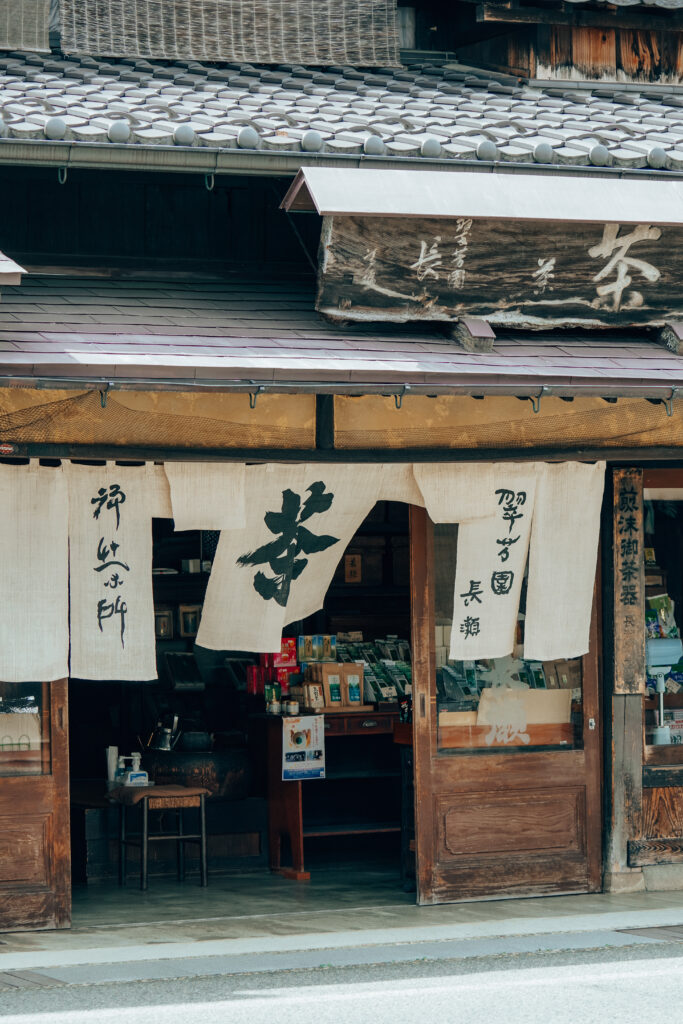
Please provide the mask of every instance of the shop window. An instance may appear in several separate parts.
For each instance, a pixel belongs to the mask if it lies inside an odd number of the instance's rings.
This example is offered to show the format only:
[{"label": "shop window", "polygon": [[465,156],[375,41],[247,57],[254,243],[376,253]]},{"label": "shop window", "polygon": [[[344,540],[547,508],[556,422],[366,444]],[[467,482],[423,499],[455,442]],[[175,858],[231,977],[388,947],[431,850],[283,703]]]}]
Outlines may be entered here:
[{"label": "shop window", "polygon": [[455,574],[457,525],[435,526],[435,619],[437,738],[439,752],[443,754],[476,753],[582,747],[582,718],[583,668],[581,659],[546,662],[528,661],[523,658],[526,578],[522,588],[513,652],[506,657],[464,661],[451,660],[449,652],[453,622],[453,581]]},{"label": "shop window", "polygon": [[[645,535],[645,612],[647,689],[644,701],[644,735],[647,763],[656,764],[683,762],[683,659],[680,642],[683,622],[683,500],[645,501],[644,531]],[[675,641],[669,644],[658,641]]]},{"label": "shop window", "polygon": [[50,774],[49,724],[49,690],[46,683],[14,683],[0,682],[0,776],[16,776]]}]

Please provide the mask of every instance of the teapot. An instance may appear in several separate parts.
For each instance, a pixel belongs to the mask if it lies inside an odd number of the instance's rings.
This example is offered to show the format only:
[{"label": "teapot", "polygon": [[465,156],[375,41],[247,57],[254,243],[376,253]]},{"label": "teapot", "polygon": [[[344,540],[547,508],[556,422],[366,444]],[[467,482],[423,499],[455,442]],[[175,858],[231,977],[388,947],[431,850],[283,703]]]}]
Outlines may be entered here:
[{"label": "teapot", "polygon": [[178,716],[173,716],[173,723],[171,727],[162,725],[161,721],[157,722],[157,726],[149,740],[148,747],[150,749],[160,751],[171,751],[177,743],[181,734],[178,728]]}]

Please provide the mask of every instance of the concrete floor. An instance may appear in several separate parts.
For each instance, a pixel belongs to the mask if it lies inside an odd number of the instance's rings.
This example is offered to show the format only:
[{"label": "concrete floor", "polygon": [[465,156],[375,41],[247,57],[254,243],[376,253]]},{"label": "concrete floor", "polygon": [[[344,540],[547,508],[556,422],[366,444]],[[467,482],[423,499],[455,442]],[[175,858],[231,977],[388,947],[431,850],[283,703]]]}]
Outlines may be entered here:
[{"label": "concrete floor", "polygon": [[185,883],[152,878],[145,894],[131,881],[123,890],[116,884],[82,886],[74,889],[72,929],[60,931],[3,933],[0,937],[0,961],[15,953],[48,960],[64,955],[80,963],[86,950],[121,960],[129,955],[170,956],[181,946],[192,946],[198,951],[191,955],[210,955],[219,950],[273,950],[367,944],[379,941],[437,940],[560,931],[578,932],[602,927],[619,928],[683,923],[683,892],[647,892],[548,897],[417,907],[414,894],[403,892],[395,864],[347,862],[312,865],[311,882],[298,883],[264,872],[209,877],[209,887],[201,890],[195,877],[189,876]]}]

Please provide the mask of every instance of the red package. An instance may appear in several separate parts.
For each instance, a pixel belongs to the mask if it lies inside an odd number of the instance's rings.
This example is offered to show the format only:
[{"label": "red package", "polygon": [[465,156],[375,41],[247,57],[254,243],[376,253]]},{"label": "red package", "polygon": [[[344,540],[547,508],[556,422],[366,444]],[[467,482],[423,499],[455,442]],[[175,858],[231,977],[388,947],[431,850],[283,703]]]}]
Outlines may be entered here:
[{"label": "red package", "polygon": [[273,680],[280,684],[281,690],[283,694],[288,692],[289,688],[289,678],[292,673],[289,668],[279,667],[275,671]]},{"label": "red package", "polygon": [[278,668],[296,668],[297,664],[297,642],[295,637],[283,637],[281,643],[281,649],[279,653],[272,655],[272,664]]},{"label": "red package", "polygon": [[271,653],[261,653],[259,656],[261,667],[272,667],[274,662],[275,655]]},{"label": "red package", "polygon": [[246,667],[247,694],[252,695],[262,694],[264,690],[264,672],[261,666],[251,665]]}]

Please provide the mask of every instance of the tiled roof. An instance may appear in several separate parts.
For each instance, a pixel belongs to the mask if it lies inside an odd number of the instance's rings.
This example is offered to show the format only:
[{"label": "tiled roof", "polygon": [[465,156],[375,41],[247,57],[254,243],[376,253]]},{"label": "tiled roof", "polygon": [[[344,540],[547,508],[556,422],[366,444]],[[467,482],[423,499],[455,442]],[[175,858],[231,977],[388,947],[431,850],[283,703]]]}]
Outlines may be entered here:
[{"label": "tiled roof", "polygon": [[[501,161],[508,164],[670,169],[683,170],[683,92],[670,86],[596,85],[520,83],[514,78],[495,77],[453,64],[412,65],[401,70],[367,71],[345,67],[315,68],[148,62],[140,59],[98,60],[89,57],[57,59],[50,55],[11,54],[0,57],[0,95],[1,121],[0,162],[6,142],[69,142],[82,155],[120,142],[118,149],[177,147],[196,151],[229,151],[250,164],[274,155],[293,155],[300,161],[345,156],[440,160],[450,164],[464,160]],[[18,160],[16,145],[7,149],[7,159]]]},{"label": "tiled roof", "polygon": [[340,329],[325,322],[313,311],[313,283],[289,280],[267,284],[252,280],[192,282],[100,279],[30,275],[20,287],[5,290],[0,308],[0,380],[35,378],[84,381],[160,382],[179,386],[206,383],[214,386],[259,385],[284,388],[321,385],[358,392],[410,385],[417,390],[440,389],[537,394],[544,385],[568,393],[660,395],[683,383],[683,359],[639,334],[566,335],[559,332],[546,336],[510,331],[498,336],[491,354],[470,354],[430,325],[353,325]]}]

